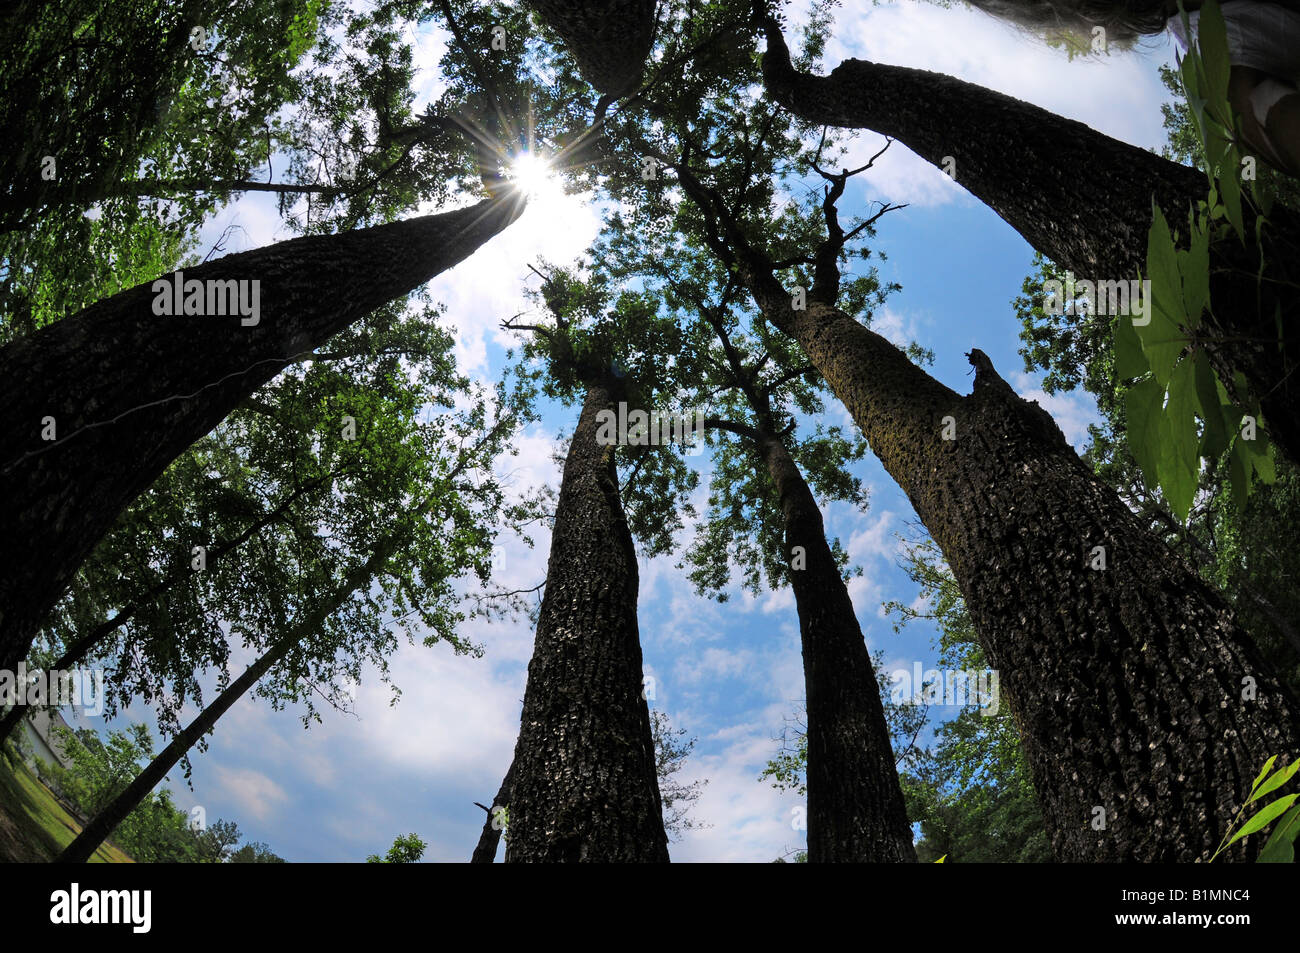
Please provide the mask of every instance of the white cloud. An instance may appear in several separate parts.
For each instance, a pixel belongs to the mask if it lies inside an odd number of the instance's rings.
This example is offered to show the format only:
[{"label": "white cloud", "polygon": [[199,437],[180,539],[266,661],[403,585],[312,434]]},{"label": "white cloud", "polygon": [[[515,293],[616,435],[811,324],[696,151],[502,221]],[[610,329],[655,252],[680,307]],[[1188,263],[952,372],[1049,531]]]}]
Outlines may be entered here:
[{"label": "white cloud", "polygon": [[267,820],[278,808],[288,800],[288,796],[278,784],[259,772],[246,769],[231,769],[218,764],[213,766],[217,784],[245,813],[263,821]]},{"label": "white cloud", "polygon": [[[362,687],[356,706],[360,721],[343,720],[339,727],[340,743],[366,748],[368,756],[392,766],[427,777],[479,779],[484,789],[495,790],[500,777],[492,777],[510,763],[519,725],[519,713],[526,673],[522,664],[501,659],[492,651],[496,640],[488,639],[490,660],[457,657],[444,647],[404,647],[392,662],[405,691],[399,704],[390,707],[388,692],[377,683]],[[511,641],[522,634],[529,643],[531,638],[513,626],[497,626],[498,633]]]},{"label": "white cloud", "polygon": [[675,669],[675,677],[685,684],[694,684],[703,681],[716,682],[724,680],[741,678],[753,670],[756,661],[752,652],[744,649],[730,650],[713,647],[708,647],[680,658]]},{"label": "white cloud", "polygon": [[674,862],[767,862],[805,844],[804,834],[792,828],[793,808],[803,807],[803,800],[793,793],[782,793],[758,779],[763,768],[779,747],[772,734],[779,729],[782,711],[774,709],[772,718],[734,727],[722,735],[729,741],[719,753],[691,758],[680,779],[684,784],[701,777],[709,779],[691,816],[713,826],[685,833],[681,842],[669,847]]},{"label": "white cloud", "polygon": [[875,310],[872,315],[870,327],[899,348],[903,348],[912,342],[920,340],[919,327],[920,322],[914,317],[903,313],[888,304]]},{"label": "white cloud", "polygon": [[[895,536],[896,513],[889,509],[871,510],[855,523],[856,528],[849,537],[845,546],[852,560],[862,561],[871,556],[892,564],[899,551],[899,543]],[[848,506],[837,506],[837,510],[848,510]]]},{"label": "white cloud", "polygon": [[797,608],[793,592],[788,585],[779,589],[770,589],[764,592],[759,598],[760,611],[766,614],[792,613]]}]

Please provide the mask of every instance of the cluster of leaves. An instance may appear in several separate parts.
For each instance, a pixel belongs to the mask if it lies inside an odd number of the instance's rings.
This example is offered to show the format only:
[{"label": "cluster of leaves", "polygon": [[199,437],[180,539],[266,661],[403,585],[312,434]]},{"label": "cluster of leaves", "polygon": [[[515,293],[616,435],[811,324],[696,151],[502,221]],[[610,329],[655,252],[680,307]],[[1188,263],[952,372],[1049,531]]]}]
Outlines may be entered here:
[{"label": "cluster of leaves", "polygon": [[[589,120],[589,89],[577,76],[571,63],[541,36],[522,5],[470,2],[414,3],[398,0],[352,16],[344,27],[320,37],[303,80],[303,91],[287,127],[288,177],[319,187],[306,205],[295,204],[292,195],[281,196],[281,213],[303,231],[326,232],[394,218],[404,211],[461,194],[483,194],[483,175],[503,175],[512,158],[527,150],[564,154],[567,145],[581,138]],[[410,32],[435,28],[445,32],[450,43],[439,66],[441,81],[439,97],[417,115],[414,104],[417,74]],[[591,171],[578,160],[565,164],[574,187],[587,179]],[[504,44],[491,44],[495,28],[504,30]]]},{"label": "cluster of leaves", "polygon": [[[827,391],[825,384],[788,337],[775,333],[739,295],[714,257],[698,248],[645,242],[627,210],[611,218],[596,248],[600,267],[626,281],[636,281],[653,294],[681,328],[684,346],[673,367],[680,381],[677,407],[702,409],[710,416],[778,437],[821,498],[865,507],[867,491],[848,469],[866,453],[866,443],[854,433],[819,421]],[[739,570],[743,586],[754,593],[788,585],[788,566],[784,559],[784,525],[779,499],[766,467],[749,437],[722,428],[710,434],[712,474],[709,485],[708,511],[683,559],[697,590],[726,602],[733,567]],[[797,434],[796,422],[811,421],[806,437]],[[845,566],[848,558],[836,541],[831,542]]]},{"label": "cluster of leaves", "polygon": [[1210,859],[1212,861],[1222,852],[1238,840],[1262,830],[1276,819],[1277,823],[1257,860],[1262,863],[1292,863],[1295,859],[1295,843],[1300,834],[1300,807],[1293,807],[1300,794],[1288,794],[1261,805],[1253,816],[1240,827],[1235,828],[1246,808],[1287,784],[1300,768],[1300,756],[1293,760],[1290,765],[1271,771],[1278,758],[1274,755],[1266,763],[1253,783],[1247,800],[1229,826],[1219,847]]},{"label": "cluster of leaves", "polygon": [[[1165,158],[1202,169],[1207,169],[1206,155],[1198,127],[1184,89],[1181,69],[1162,64],[1159,68],[1159,75],[1163,85],[1173,96],[1172,100],[1161,105],[1162,121],[1168,140],[1160,151]],[[1256,166],[1253,194],[1266,195],[1274,205],[1280,204],[1292,209],[1300,208],[1300,181],[1262,163]]]},{"label": "cluster of leaves", "polygon": [[418,863],[428,846],[415,832],[410,834],[397,836],[386,854],[382,857],[376,854],[369,855],[366,859],[367,863]]},{"label": "cluster of leaves", "polygon": [[[662,64],[686,60],[679,78],[643,89],[645,117],[615,116],[608,135],[625,159],[603,183],[619,205],[609,213],[592,253],[596,273],[649,292],[680,327],[681,349],[668,369],[677,376],[678,408],[702,408],[710,416],[779,438],[819,498],[864,507],[867,492],[848,470],[868,449],[857,432],[822,422],[827,387],[790,338],[775,332],[741,290],[733,268],[711,250],[707,235],[715,225],[694,201],[685,201],[675,168],[684,163],[705,185],[727,198],[738,228],[782,266],[781,279],[789,287],[812,287],[811,252],[826,235],[821,186],[813,166],[841,155],[842,145],[825,137],[813,147],[808,141],[809,130],[762,97],[756,46],[743,25],[749,12],[743,4],[666,4]],[[788,584],[782,513],[774,485],[750,437],[722,427],[709,433],[712,466],[707,513],[683,559],[698,591],[726,602],[734,568],[745,588],[755,593]],[[896,285],[882,283],[873,266],[853,274],[846,266],[839,304],[866,323]],[[829,5],[815,4],[803,32],[799,65],[813,67],[829,33]],[[841,262],[871,259],[868,226],[842,253]],[[837,539],[831,543],[846,573],[854,573]],[[635,158],[657,162],[651,178]]]},{"label": "cluster of leaves", "polygon": [[1114,327],[1115,372],[1120,379],[1134,381],[1126,391],[1129,446],[1149,487],[1159,486],[1175,516],[1185,523],[1197,492],[1202,457],[1214,463],[1225,455],[1238,509],[1244,508],[1254,477],[1269,485],[1276,477],[1272,447],[1260,422],[1259,402],[1250,400],[1244,376],[1238,371],[1232,381],[1221,381],[1197,335],[1203,313],[1213,306],[1209,299],[1210,249],[1215,242],[1247,239],[1243,202],[1257,210],[1253,240],[1258,242],[1273,200],[1267,189],[1255,189],[1252,175],[1250,196],[1243,193],[1241,174],[1243,166],[1233,114],[1228,102],[1229,64],[1225,25],[1217,4],[1211,0],[1201,10],[1195,47],[1181,60],[1180,73],[1191,129],[1210,182],[1207,200],[1188,212],[1186,248],[1179,248],[1162,211],[1153,204],[1153,222],[1148,238],[1147,268],[1151,290],[1144,324],[1119,318]]},{"label": "cluster of leaves", "polygon": [[[615,292],[605,272],[594,270],[585,275],[580,262],[568,269],[543,265],[545,275],[540,288],[530,293],[544,317],[540,324],[506,324],[509,328],[532,332],[523,343],[513,374],[528,397],[540,394],[572,404],[583,399],[589,380],[614,381],[629,409],[678,408],[683,376],[677,355],[682,349],[681,331],[672,316],[663,314],[653,294],[625,289]],[[685,447],[629,444],[614,448],[620,469],[627,474],[620,490],[630,529],[645,557],[672,551],[674,534],[695,514],[687,498],[697,485],[698,475],[684,463]]]},{"label": "cluster of leaves", "polygon": [[232,852],[227,859],[227,863],[287,863],[284,859],[275,854],[265,842],[254,841],[245,844]]},{"label": "cluster of leaves", "polygon": [[203,1],[128,0],[110,7],[86,0],[56,4],[20,4],[27,9],[8,11],[0,29],[0,128],[22,130],[0,160],[0,307],[7,317],[0,339],[31,331],[118,291],[167,272],[192,246],[197,227],[220,203],[219,183],[247,180],[267,160],[285,131],[277,112],[302,92],[296,70],[315,35],[335,22],[332,8],[322,0],[235,0],[217,5]]},{"label": "cluster of leaves", "polygon": [[[919,860],[926,861],[949,856],[963,862],[1045,862],[1053,859],[1016,727],[1004,699],[998,699],[998,715],[974,708],[963,709],[957,716],[935,727],[935,747],[922,749],[901,778],[910,817],[920,824],[922,837],[917,846]],[[938,634],[939,665],[948,670],[983,671],[989,667],[956,580],[932,539],[924,535],[910,541],[903,568],[918,588],[925,608],[890,601],[885,608],[895,619],[896,630],[916,620],[934,625]]]},{"label": "cluster of leaves", "polygon": [[[430,305],[408,310],[397,302],[334,338],[308,362],[282,374],[176,461],[150,490],[137,499],[83,567],[74,586],[46,625],[38,655],[47,665],[96,635],[86,659],[106,668],[106,702],[110,715],[138,698],[155,706],[162,731],[174,734],[183,705],[204,703],[200,677],[215,670],[218,692],[229,684],[231,647],[239,644],[259,655],[301,627],[321,606],[334,606],[324,623],[303,637],[256,689],[276,707],[298,702],[305,722],[319,720],[318,701],[346,710],[365,666],[372,664],[389,684],[388,660],[402,637],[447,642],[458,652],[478,652],[457,633],[464,614],[457,579],[469,573],[487,582],[497,526],[527,521],[532,511],[509,503],[491,468],[528,409],[512,395],[479,393],[453,368],[450,337]],[[206,547],[205,566],[194,567],[195,547]],[[384,545],[392,550],[377,566],[370,563]],[[464,410],[451,409],[465,394],[474,398]]]},{"label": "cluster of leaves", "polygon": [[687,831],[703,829],[712,826],[690,816],[708,781],[702,778],[685,784],[673,777],[681,770],[699,739],[686,737],[687,729],[673,727],[668,715],[660,709],[652,709],[651,714],[651,725],[656,757],[656,775],[661,798],[665,830],[672,839],[679,839]]},{"label": "cluster of leaves", "polygon": [[[1135,328],[1126,317],[1112,318],[1086,306],[1051,315],[1039,303],[1049,280],[1069,287],[1072,277],[1038,255],[1014,306],[1020,317],[1026,370],[1040,372],[1049,395],[1083,388],[1096,400],[1103,422],[1091,427],[1085,458],[1157,535],[1161,535],[1223,593],[1264,654],[1296,690],[1300,688],[1300,604],[1291,581],[1300,570],[1298,554],[1276,544],[1275,529],[1300,520],[1299,476],[1283,458],[1274,459],[1255,408],[1228,400],[1228,390],[1210,367],[1194,328],[1206,307],[1207,251],[1215,240],[1240,241],[1217,191],[1210,193],[1219,213],[1212,217],[1206,204],[1188,214],[1192,241],[1177,250],[1167,223],[1156,211],[1149,240],[1154,307],[1149,307],[1150,323]],[[1185,57],[1179,71],[1162,71],[1169,91],[1186,95],[1163,107],[1169,157],[1200,165],[1212,182],[1235,179],[1241,165],[1226,100],[1226,59],[1214,14],[1202,13],[1201,51]],[[1263,166],[1244,199],[1264,209],[1271,201],[1298,207],[1300,196],[1295,181]],[[1255,440],[1245,439],[1251,430],[1245,415],[1256,417]],[[1233,380],[1233,396],[1245,393],[1241,380]],[[1190,337],[1179,330],[1179,321],[1192,328]]]},{"label": "cluster of leaves", "polygon": [[[896,758],[896,767],[905,772],[912,769],[928,756],[927,751],[916,743],[929,718],[927,707],[919,702],[920,694],[909,699],[897,700],[891,676],[884,671],[884,651],[876,651],[871,658],[879,693],[884,707],[886,723]],[[777,755],[767,763],[759,780],[770,780],[775,788],[806,796],[807,739],[805,718],[806,712],[799,712],[787,719],[778,739],[780,743]]]},{"label": "cluster of leaves", "polygon": [[[1194,337],[1202,312],[1209,304],[1209,228],[1193,214],[1189,221],[1192,241],[1187,249],[1178,249],[1163,214],[1156,206],[1148,247],[1151,293],[1146,324],[1140,325],[1120,315],[1115,325],[1114,351],[1116,375],[1123,380],[1135,380],[1126,391],[1129,447],[1150,487],[1159,486],[1176,517],[1185,523],[1198,487],[1201,458],[1216,462],[1226,454],[1237,506],[1244,509],[1254,475],[1267,485],[1276,479],[1273,449],[1261,424],[1260,407],[1243,396],[1233,399]],[[1243,374],[1236,372],[1232,394],[1245,395],[1248,389]]]}]

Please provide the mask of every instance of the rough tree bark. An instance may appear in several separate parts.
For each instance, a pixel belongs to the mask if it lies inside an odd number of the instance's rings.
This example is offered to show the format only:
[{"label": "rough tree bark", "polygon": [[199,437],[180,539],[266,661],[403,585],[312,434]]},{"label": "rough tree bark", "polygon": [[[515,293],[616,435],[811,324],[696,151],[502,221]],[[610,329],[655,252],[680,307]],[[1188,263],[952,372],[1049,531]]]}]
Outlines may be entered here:
[{"label": "rough tree bark", "polygon": [[[129,289],[4,347],[0,355],[6,373],[0,383],[0,494],[7,504],[0,512],[0,668],[13,669],[29,648],[34,633],[90,551],[129,502],[145,489],[183,450],[213,428],[247,395],[350,323],[468,257],[522,213],[522,198],[508,192],[467,208],[329,236],[308,236],[225,257],[184,272],[186,280],[260,280],[260,321],[243,327],[240,316],[169,316],[153,314],[151,282]],[[56,440],[42,439],[52,424]]]},{"label": "rough tree bark", "polygon": [[653,43],[656,18],[657,0],[527,0],[527,6],[536,12],[543,22],[558,34],[577,63],[584,79],[604,95],[616,98],[628,95],[637,88]]},{"label": "rough tree bark", "polygon": [[[914,366],[900,351],[841,311],[816,302],[784,322],[845,405],[942,550],[961,588],[985,650],[1010,699],[1054,850],[1062,860],[1180,862],[1208,859],[1267,758],[1300,756],[1300,707],[1264,662],[1221,598],[1159,540],[1149,534],[1113,491],[1092,475],[1042,408],[1018,398],[978,350],[970,358],[978,373],[972,394],[960,397]],[[1250,859],[1259,848],[1250,838],[1234,846],[1234,859]],[[1105,549],[1105,569],[1097,569],[1097,546]],[[954,439],[943,439],[945,427],[955,427]]]},{"label": "rough tree bark", "polygon": [[[1144,269],[1153,197],[1185,240],[1188,209],[1207,195],[1206,175],[1017,99],[939,73],[848,59],[823,78],[794,70],[779,24],[767,17],[763,72],[768,95],[801,119],[818,124],[869,129],[897,140],[940,169],[948,157],[955,161],[955,181],[983,201],[1046,257],[1079,276],[1097,280],[1130,280]],[[1290,334],[1281,342],[1273,316],[1280,305],[1283,323],[1300,320],[1300,298],[1278,281],[1300,282],[1300,217],[1278,206],[1265,233],[1264,259],[1269,268],[1261,292],[1255,287],[1259,258],[1233,239],[1212,249],[1211,299],[1215,309],[1198,331],[1221,378],[1228,383],[1240,369],[1262,406],[1270,435],[1291,460],[1300,463],[1300,376],[1291,373],[1300,361],[1300,344]]]},{"label": "rough tree bark", "polygon": [[589,378],[583,408],[565,462],[549,557],[547,575],[512,770],[506,862],[667,862],[668,856],[648,707],[642,692],[642,659],[637,622],[638,571],[633,543],[619,495],[613,447],[597,443],[597,413],[614,408],[620,390],[615,378]]},{"label": "rough tree bark", "polygon": [[[760,449],[781,500],[785,531],[785,552],[799,617],[807,699],[807,845],[809,862],[915,862],[915,851],[874,670],[852,602],[825,536],[823,518],[811,491],[783,442],[766,433]],[[797,551],[807,563],[800,569],[789,561]]]}]

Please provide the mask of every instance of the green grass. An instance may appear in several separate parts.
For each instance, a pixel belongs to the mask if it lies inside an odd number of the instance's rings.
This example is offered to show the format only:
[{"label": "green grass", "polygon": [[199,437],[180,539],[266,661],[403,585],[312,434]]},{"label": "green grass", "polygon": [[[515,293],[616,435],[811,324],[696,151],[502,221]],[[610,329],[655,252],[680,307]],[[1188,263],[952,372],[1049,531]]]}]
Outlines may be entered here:
[{"label": "green grass", "polygon": [[[17,862],[47,862],[54,859],[81,829],[79,825],[49,790],[20,759],[11,760],[4,754],[0,754],[0,861]],[[107,842],[97,849],[90,862],[130,863],[134,861],[117,847]]]}]

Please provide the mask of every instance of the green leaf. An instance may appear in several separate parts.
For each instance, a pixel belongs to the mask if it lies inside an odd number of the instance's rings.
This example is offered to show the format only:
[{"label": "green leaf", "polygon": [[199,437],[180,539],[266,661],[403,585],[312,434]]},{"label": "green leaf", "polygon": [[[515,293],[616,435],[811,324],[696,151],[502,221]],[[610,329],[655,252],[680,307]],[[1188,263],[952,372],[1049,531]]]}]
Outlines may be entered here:
[{"label": "green leaf", "polygon": [[1232,225],[1238,236],[1244,240],[1245,232],[1241,198],[1241,185],[1238,177],[1240,170],[1235,147],[1225,150],[1225,161],[1219,180],[1223,203],[1228,220]]},{"label": "green leaf", "polygon": [[1199,20],[1196,28],[1197,48],[1200,58],[1206,86],[1199,91],[1214,105],[1221,105],[1226,107],[1230,67],[1225,21],[1218,3],[1213,0],[1207,0],[1201,8]]},{"label": "green leaf", "polygon": [[1300,767],[1300,758],[1296,758],[1288,767],[1280,769],[1267,779],[1257,789],[1253,789],[1251,796],[1247,803],[1250,803],[1287,783]]},{"label": "green leaf", "polygon": [[1186,322],[1177,254],[1167,221],[1159,207],[1153,203],[1153,220],[1148,236],[1147,266],[1151,283],[1151,298],[1147,303],[1149,323],[1137,329],[1153,373],[1160,384],[1167,385],[1175,363],[1185,344],[1185,339],[1181,328]]},{"label": "green leaf", "polygon": [[1261,436],[1255,443],[1264,444],[1263,448],[1255,453],[1252,458],[1254,469],[1262,483],[1270,485],[1276,482],[1276,473],[1273,452],[1273,446],[1266,438]]},{"label": "green leaf", "polygon": [[1269,774],[1271,768],[1276,761],[1278,756],[1274,755],[1268,759],[1260,773],[1252,784],[1251,793],[1253,801],[1253,796],[1260,785]]},{"label": "green leaf", "polygon": [[1248,821],[1229,839],[1227,846],[1248,835],[1259,831],[1276,818],[1287,811],[1300,795],[1300,794],[1292,794],[1277,800],[1264,807]]},{"label": "green leaf", "polygon": [[1195,416],[1196,392],[1193,379],[1193,362],[1185,359],[1174,370],[1170,378],[1167,404],[1164,409],[1166,439],[1160,447],[1158,470],[1159,483],[1166,499],[1178,520],[1185,523],[1199,483],[1199,450]]},{"label": "green leaf", "polygon": [[1214,372],[1203,352],[1197,351],[1192,356],[1196,392],[1200,406],[1200,415],[1204,425],[1201,449],[1201,454],[1214,461],[1226,451],[1231,442],[1231,433],[1225,419]]},{"label": "green leaf", "polygon": [[[1206,118],[1205,113],[1206,99],[1202,92],[1203,82],[1198,68],[1199,58],[1192,50],[1183,58],[1179,70],[1187,102],[1201,143],[1206,142]],[[1187,19],[1185,13],[1183,16],[1185,28],[1192,32],[1187,26]]]},{"label": "green leaf", "polygon": [[1130,387],[1125,394],[1125,400],[1129,448],[1142,471],[1144,481],[1149,488],[1154,489],[1158,484],[1158,465],[1164,442],[1165,425],[1162,411],[1165,388],[1153,378],[1148,378]]},{"label": "green leaf", "polygon": [[1194,213],[1189,213],[1189,248],[1178,253],[1178,263],[1182,279],[1183,297],[1188,330],[1195,329],[1200,322],[1200,316],[1209,303],[1209,228],[1201,226]]},{"label": "green leaf", "polygon": [[1233,402],[1228,393],[1226,386],[1216,373],[1214,381],[1219,398],[1219,403],[1224,427],[1230,438],[1237,430],[1241,422],[1242,412]]},{"label": "green leaf", "polygon": [[1221,174],[1228,156],[1230,143],[1221,131],[1221,126],[1212,118],[1213,104],[1206,102],[1205,131],[1203,143],[1205,151],[1206,169],[1213,182],[1210,193],[1209,203],[1226,209],[1225,204],[1222,200],[1221,185],[1224,178]]},{"label": "green leaf", "polygon": [[1300,833],[1300,806],[1295,806],[1279,821],[1258,857],[1259,863],[1294,863],[1294,844]]},{"label": "green leaf", "polygon": [[[1208,131],[1206,126],[1207,118],[1205,112],[1206,100],[1192,92],[1187,92],[1186,97],[1196,128],[1196,138],[1203,144],[1208,140]],[[1190,69],[1190,65],[1185,59],[1184,64],[1184,71]],[[1187,82],[1184,78],[1184,88],[1187,89]]]},{"label": "green leaf", "polygon": [[1250,453],[1242,446],[1245,441],[1239,439],[1234,441],[1229,458],[1229,473],[1232,489],[1232,497],[1238,513],[1244,512],[1250,489],[1250,478],[1253,467],[1249,459]]},{"label": "green leaf", "polygon": [[1197,51],[1201,77],[1205,81],[1198,89],[1199,94],[1205,97],[1204,114],[1214,122],[1199,122],[1207,160],[1207,172],[1217,180],[1226,217],[1240,238],[1244,241],[1244,222],[1242,213],[1239,152],[1231,141],[1234,131],[1233,114],[1228,102],[1228,84],[1231,69],[1227,45],[1225,24],[1219,5],[1213,0],[1208,0],[1202,8],[1197,28]]},{"label": "green leaf", "polygon": [[1114,355],[1116,376],[1120,382],[1143,376],[1150,368],[1142,349],[1141,341],[1129,315],[1119,315],[1116,320],[1114,335]]}]

